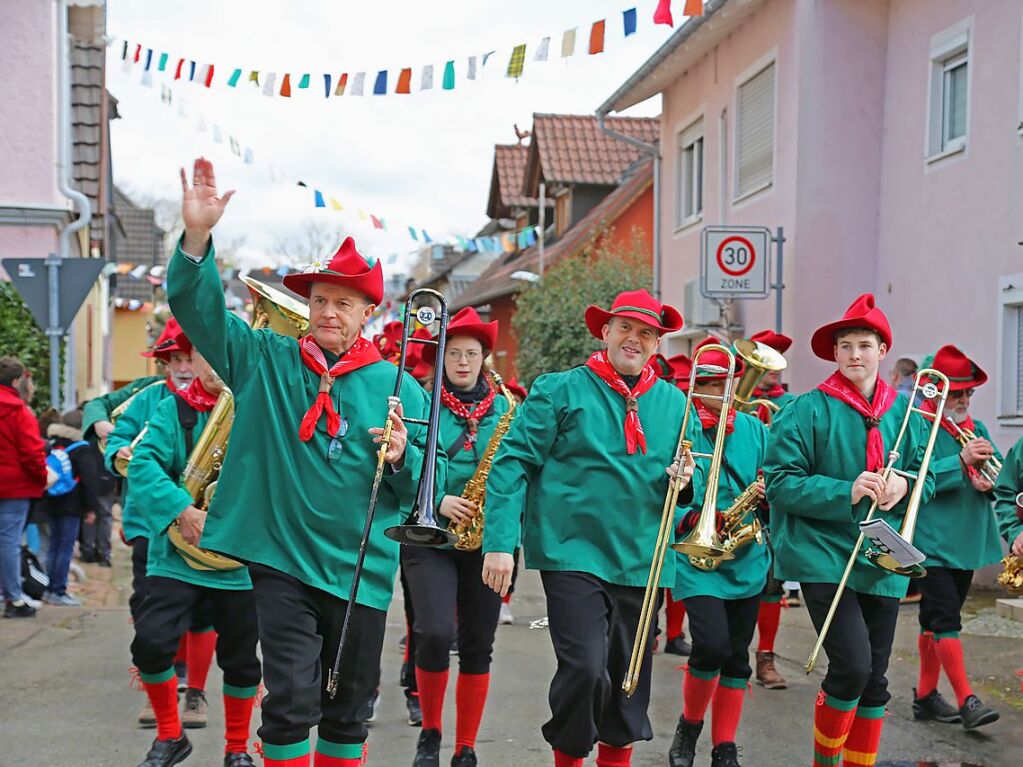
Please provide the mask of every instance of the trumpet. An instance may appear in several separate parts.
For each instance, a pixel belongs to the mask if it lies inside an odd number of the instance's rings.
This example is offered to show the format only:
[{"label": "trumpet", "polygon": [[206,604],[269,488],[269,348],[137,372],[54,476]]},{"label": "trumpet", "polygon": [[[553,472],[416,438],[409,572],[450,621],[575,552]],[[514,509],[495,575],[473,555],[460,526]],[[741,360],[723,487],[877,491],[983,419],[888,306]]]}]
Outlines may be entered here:
[{"label": "trumpet", "polygon": [[733,346],[736,354],[743,362],[746,367],[735,386],[734,408],[743,412],[751,413],[761,406],[768,410],[768,424],[780,407],[767,398],[754,398],[753,393],[767,372],[778,372],[787,369],[787,362],[782,354],[766,344],[748,339],[741,339],[734,342]]},{"label": "trumpet", "polygon": [[[976,467],[979,474],[985,479],[994,484],[997,480],[999,474],[1002,468],[1002,464],[994,454],[992,456],[981,463]],[[970,440],[977,439],[978,435],[971,430],[962,428],[949,416],[945,416],[945,421],[952,426],[955,432],[956,439],[961,446],[965,446]]]},{"label": "trumpet", "polygon": [[[914,480],[907,507],[899,533],[907,544],[911,545],[920,509],[925,477],[927,473],[949,389],[949,379],[937,370],[926,368],[918,371],[901,426],[881,476],[885,482],[895,473]],[[929,418],[933,416],[924,453],[918,472],[913,475],[895,469],[895,464],[900,456],[899,450],[905,437],[913,412]],[[813,670],[829,630],[848,580],[865,539],[865,534],[861,531],[851,553],[817,640],[804,667],[808,674]],[[902,566],[889,552],[869,549],[864,553],[869,562],[890,572],[915,578],[926,575],[926,569],[919,565]],[[913,405],[920,393],[927,399],[939,399],[934,413]],[[879,506],[879,499],[874,499],[863,522],[871,521]]]},{"label": "trumpet", "polygon": [[[669,481],[668,491],[664,502],[634,644],[628,669],[621,688],[630,698],[637,688],[649,634],[657,608],[658,586],[665,556],[673,533],[674,514],[682,484],[678,476],[673,476]],[[704,505],[697,527],[685,541],[670,547],[685,554],[715,558],[734,558],[725,549],[715,529],[716,501],[720,464],[723,453],[725,428],[718,428],[713,455],[692,453],[693,457],[708,457],[712,459]],[[732,394],[732,379],[735,367],[735,355],[725,346],[710,344],[699,349],[693,357],[692,366],[694,382],[700,356],[707,351],[717,351],[726,354],[729,361],[724,393],[720,398],[724,404],[721,416],[722,424],[726,420]],[[686,438],[692,411],[690,398],[699,397],[717,399],[715,395],[698,394],[691,390],[687,399],[674,460],[680,467],[685,456],[691,453],[692,442]]]}]

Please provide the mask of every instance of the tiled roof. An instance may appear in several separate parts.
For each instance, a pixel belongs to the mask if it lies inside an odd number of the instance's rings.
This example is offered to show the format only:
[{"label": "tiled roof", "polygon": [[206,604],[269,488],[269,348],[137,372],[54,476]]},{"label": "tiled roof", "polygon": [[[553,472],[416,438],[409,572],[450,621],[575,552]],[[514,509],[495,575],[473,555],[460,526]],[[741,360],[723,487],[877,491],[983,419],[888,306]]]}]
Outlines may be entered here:
[{"label": "tiled roof", "polygon": [[[530,148],[522,193],[528,195],[538,187],[541,170],[545,183],[615,185],[626,170],[643,155],[640,150],[601,131],[596,117],[580,115],[535,114]],[[656,143],[660,135],[660,118],[606,118],[605,124],[608,128],[651,144]]]},{"label": "tiled roof", "polygon": [[539,204],[537,199],[525,196],[522,192],[529,149],[528,145],[517,144],[513,145],[495,145],[494,159],[487,213],[492,219],[508,215],[511,209],[518,207],[535,207]]},{"label": "tiled roof", "polygon": [[102,211],[99,198],[101,183],[103,147],[102,105],[104,92],[104,49],[101,45],[74,41],[71,47],[71,67],[72,71],[71,106],[73,178],[78,189],[91,199],[94,214]]},{"label": "tiled roof", "polygon": [[[613,224],[624,211],[653,183],[653,164],[647,159],[638,165],[621,184],[583,217],[559,240],[545,249],[545,268],[562,259],[576,254],[589,242],[591,237],[607,225]],[[478,306],[494,299],[517,291],[523,284],[510,278],[517,271],[537,272],[539,267],[539,250],[534,246],[518,254],[501,258],[480,275],[451,305],[452,312],[466,306]]]},{"label": "tiled roof", "polygon": [[[124,238],[118,238],[115,250],[117,263],[129,263],[137,265],[157,266],[166,262],[163,244],[164,231],[156,224],[154,210],[137,206],[119,189],[115,187],[114,208],[124,234]],[[153,300],[154,286],[146,278],[136,279],[127,274],[122,274],[117,277],[116,297],[149,301]]]}]

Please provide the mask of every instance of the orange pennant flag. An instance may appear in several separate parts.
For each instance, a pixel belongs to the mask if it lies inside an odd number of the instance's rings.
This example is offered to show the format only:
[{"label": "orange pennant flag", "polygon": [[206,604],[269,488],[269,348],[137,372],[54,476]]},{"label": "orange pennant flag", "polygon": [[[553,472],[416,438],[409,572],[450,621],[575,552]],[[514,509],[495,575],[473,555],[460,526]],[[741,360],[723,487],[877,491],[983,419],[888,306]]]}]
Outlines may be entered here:
[{"label": "orange pennant flag", "polygon": [[686,0],[683,12],[685,16],[689,17],[692,16],[703,16],[703,0]]},{"label": "orange pennant flag", "polygon": [[593,24],[590,35],[588,52],[592,55],[602,53],[604,50],[605,20],[601,20]]},{"label": "orange pennant flag", "polygon": [[286,73],[284,76],[280,91],[280,96],[285,97],[291,97],[290,75]]},{"label": "orange pennant flag", "polygon": [[410,94],[410,85],[412,72],[411,68],[405,68],[401,70],[395,92],[397,94]]}]

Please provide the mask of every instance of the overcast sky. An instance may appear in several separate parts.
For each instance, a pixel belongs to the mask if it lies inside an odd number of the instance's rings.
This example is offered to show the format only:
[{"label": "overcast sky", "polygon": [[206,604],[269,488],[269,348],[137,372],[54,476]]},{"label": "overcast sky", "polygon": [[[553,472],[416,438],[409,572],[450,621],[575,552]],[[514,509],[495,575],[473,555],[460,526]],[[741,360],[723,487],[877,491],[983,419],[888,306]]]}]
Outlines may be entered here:
[{"label": "overcast sky", "polygon": [[[114,177],[123,187],[153,196],[178,198],[177,168],[202,153],[215,161],[220,189],[238,189],[219,228],[222,237],[246,236],[245,260],[250,267],[282,261],[273,250],[274,238],[298,231],[307,219],[318,218],[342,234],[352,234],[365,254],[383,258],[413,250],[406,226],[426,229],[435,240],[453,234],[472,236],[484,222],[494,143],[515,143],[513,124],[528,130],[533,112],[590,114],[668,38],[671,28],[652,24],[655,0],[481,0],[287,3],[250,0],[180,0],[170,3],[109,0],[107,30],[116,40],[108,50],[108,87],[118,100],[121,118],[112,124]],[[172,70],[178,56],[215,65],[216,79],[211,89],[155,73],[151,89],[141,84],[142,65],[123,72],[120,56],[123,39],[170,54]],[[413,66],[413,93],[406,95],[324,98],[322,73],[367,71],[366,93],[370,93],[377,69],[389,69],[391,91],[400,67]],[[244,81],[251,69],[278,72],[278,88],[284,72],[291,72],[293,98],[268,97]],[[339,199],[345,212],[314,209],[311,194],[293,185],[299,179]],[[505,77],[510,51],[518,43],[528,44],[524,76],[517,81]],[[585,55],[591,23],[607,18],[605,54]],[[467,56],[496,50],[477,83],[464,80]],[[416,93],[422,64],[435,64],[436,90]],[[456,59],[457,79],[454,91],[439,90],[444,61]],[[575,57],[560,58],[561,34],[578,26]],[[623,39],[621,12],[637,7],[638,33]],[[253,150],[254,164],[247,165],[230,153],[228,137]],[[357,209],[383,217],[390,231],[384,234],[358,218]],[[539,41],[550,35],[551,56],[546,64],[531,61]],[[658,97],[627,112],[635,116],[656,115],[660,107]],[[228,88],[224,80],[236,66],[245,71],[238,88]],[[172,86],[174,106],[161,103],[161,82]],[[296,89],[300,75],[312,73],[312,85],[306,92]],[[224,143],[214,143],[213,125],[221,129]],[[183,101],[188,115],[178,115]]]}]

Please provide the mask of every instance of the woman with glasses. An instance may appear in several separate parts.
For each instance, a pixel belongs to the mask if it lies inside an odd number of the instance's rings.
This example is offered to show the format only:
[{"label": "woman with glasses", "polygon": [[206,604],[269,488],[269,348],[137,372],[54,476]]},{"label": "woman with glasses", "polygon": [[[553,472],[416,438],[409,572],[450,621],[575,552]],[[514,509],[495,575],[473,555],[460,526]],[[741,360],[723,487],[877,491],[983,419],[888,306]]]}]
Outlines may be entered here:
[{"label": "woman with glasses", "polygon": [[[457,630],[459,670],[456,691],[455,752],[451,761],[452,767],[474,767],[477,763],[475,744],[488,691],[491,656],[502,598],[484,584],[482,577],[483,558],[480,550],[467,551],[405,546],[400,554],[414,609],[415,671],[422,717],[422,729],[412,767],[438,767],[442,732],[442,713],[449,672],[449,650]],[[449,322],[444,360],[442,390],[433,392],[442,402],[439,432],[440,447],[448,453],[447,483],[437,488],[440,524],[468,524],[479,511],[474,503],[461,497],[467,481],[472,477],[500,418],[508,409],[507,401],[492,386],[483,368],[484,360],[496,344],[498,322],[484,323],[472,307],[460,310]],[[436,347],[426,346],[423,353],[423,363],[435,363]]]}]

